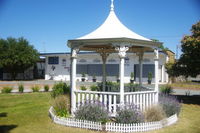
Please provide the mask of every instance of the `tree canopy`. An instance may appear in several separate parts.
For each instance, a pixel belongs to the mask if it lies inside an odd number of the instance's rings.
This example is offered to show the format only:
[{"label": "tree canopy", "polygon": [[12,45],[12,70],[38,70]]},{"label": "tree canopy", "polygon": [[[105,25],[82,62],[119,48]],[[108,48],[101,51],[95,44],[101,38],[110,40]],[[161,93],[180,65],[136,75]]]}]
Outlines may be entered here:
[{"label": "tree canopy", "polygon": [[23,72],[28,68],[32,66],[38,61],[39,57],[38,51],[31,45],[29,43],[26,39],[22,38],[14,38],[10,37],[6,39],[0,39],[0,67],[4,67],[3,68],[6,72],[11,73],[13,79],[15,79],[17,75],[17,73],[22,72]]},{"label": "tree canopy", "polygon": [[[166,47],[162,44],[158,47],[162,50],[165,51],[169,50],[170,49]],[[155,39],[150,39],[155,42],[159,42],[159,40]]]},{"label": "tree canopy", "polygon": [[190,35],[184,36],[182,40],[181,39],[182,54],[178,62],[177,63],[180,68],[181,68],[182,72],[181,74],[187,76],[185,77],[190,76],[195,77],[200,74],[200,20],[198,23],[193,25],[191,30],[192,34]]},{"label": "tree canopy", "polygon": [[186,77],[190,76],[195,77],[200,74],[200,21],[198,22],[192,26],[191,31],[191,35],[185,35],[181,41],[181,45],[182,55],[181,55],[179,60],[174,64],[167,64],[166,66],[168,73],[172,76],[178,76],[182,75]]}]

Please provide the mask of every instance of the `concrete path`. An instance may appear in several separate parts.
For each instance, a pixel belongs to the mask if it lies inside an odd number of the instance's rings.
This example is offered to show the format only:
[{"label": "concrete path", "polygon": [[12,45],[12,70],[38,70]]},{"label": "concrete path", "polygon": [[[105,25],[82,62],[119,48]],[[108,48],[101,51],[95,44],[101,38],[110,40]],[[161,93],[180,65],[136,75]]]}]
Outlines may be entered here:
[{"label": "concrete path", "polygon": [[[196,95],[200,95],[200,90],[195,90],[181,89],[173,89],[173,94],[176,95],[186,95],[191,96]],[[146,84],[143,86],[151,87],[149,88],[154,88],[154,85],[152,84],[150,85]]]},{"label": "concrete path", "polygon": [[[0,87],[5,86],[12,86],[13,88],[12,92],[15,93],[19,92],[18,91],[18,85],[20,84],[24,84],[24,92],[32,92],[31,87],[32,86],[37,85],[41,86],[40,92],[44,91],[43,86],[47,84],[50,86],[50,90],[51,92],[51,87],[56,83],[60,82],[61,81],[45,80],[34,80],[32,81],[0,81]],[[178,95],[190,95],[188,96],[196,95],[200,95],[200,90],[196,90],[180,89],[173,89],[173,94]],[[97,83],[89,82],[77,82],[77,86],[83,86],[81,85],[87,86],[89,86],[92,85]],[[144,86],[146,86],[150,88],[154,88],[154,84],[148,85],[149,84],[144,84]],[[69,81],[64,81],[68,84],[69,84]]]},{"label": "concrete path", "polygon": [[195,90],[181,89],[173,89],[174,93],[173,91],[173,94],[178,95],[189,95],[187,96],[199,95],[200,97],[200,90]]}]

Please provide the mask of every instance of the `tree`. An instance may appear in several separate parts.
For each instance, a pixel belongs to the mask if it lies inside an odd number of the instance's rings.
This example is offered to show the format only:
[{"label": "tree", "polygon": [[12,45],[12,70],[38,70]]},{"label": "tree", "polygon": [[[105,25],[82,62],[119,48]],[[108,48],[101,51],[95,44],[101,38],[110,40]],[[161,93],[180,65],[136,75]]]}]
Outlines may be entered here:
[{"label": "tree", "polygon": [[[161,44],[158,48],[159,48],[164,51],[166,51],[170,49],[168,48],[163,46],[165,45]],[[150,39],[154,42],[159,42],[159,40],[155,39]]]},{"label": "tree", "polygon": [[31,45],[29,43],[26,39],[22,38],[18,38],[18,39],[10,37],[11,38],[4,39],[0,39],[0,67],[4,67],[3,68],[6,72],[11,73],[12,79],[15,79],[17,75],[17,73],[21,72],[25,73],[23,72],[28,68],[32,66],[38,61],[39,57],[39,55],[36,49]]},{"label": "tree", "polygon": [[180,58],[175,65],[181,70],[179,74],[179,75],[183,75],[187,77],[190,76],[195,77],[200,74],[200,20],[199,22],[193,25],[191,30],[192,34],[190,35],[184,36],[182,40],[181,39],[182,54]]}]

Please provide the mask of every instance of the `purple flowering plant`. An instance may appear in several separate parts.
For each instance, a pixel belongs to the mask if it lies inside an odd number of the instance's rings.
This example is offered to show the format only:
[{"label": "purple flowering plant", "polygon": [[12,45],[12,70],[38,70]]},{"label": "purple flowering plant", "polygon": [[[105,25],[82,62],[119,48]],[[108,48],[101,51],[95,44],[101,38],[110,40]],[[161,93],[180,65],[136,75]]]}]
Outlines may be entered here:
[{"label": "purple flowering plant", "polygon": [[83,120],[88,120],[92,121],[105,123],[105,122],[109,120],[109,118],[107,110],[106,110],[104,105],[101,102],[95,101],[93,103],[90,101],[86,101],[86,103],[85,103],[81,106],[80,107],[75,113],[75,118]]},{"label": "purple flowering plant", "polygon": [[175,96],[170,95],[160,94],[159,99],[159,103],[163,109],[166,114],[167,118],[168,117],[177,113],[177,115],[179,114],[181,109],[181,105],[180,103]]},{"label": "purple flowering plant", "polygon": [[125,105],[120,107],[117,112],[116,121],[117,123],[121,123],[128,124],[135,123],[144,122],[144,115],[136,105],[132,104],[125,104]]}]

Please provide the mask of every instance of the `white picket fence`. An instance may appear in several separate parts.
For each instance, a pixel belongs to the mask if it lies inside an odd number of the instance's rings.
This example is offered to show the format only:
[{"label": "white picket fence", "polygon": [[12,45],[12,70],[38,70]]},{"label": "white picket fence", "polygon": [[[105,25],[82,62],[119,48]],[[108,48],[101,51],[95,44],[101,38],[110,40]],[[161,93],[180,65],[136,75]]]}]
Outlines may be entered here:
[{"label": "white picket fence", "polygon": [[133,124],[129,124],[113,123],[106,123],[106,131],[119,132],[141,132],[153,130],[159,129],[173,124],[178,120],[177,116],[176,114],[168,118],[161,121],[151,122],[139,123]]},{"label": "white picket fence", "polygon": [[[87,91],[77,90],[75,91],[76,101],[77,99],[76,109],[77,109],[82,105],[83,105],[87,102],[92,102],[90,103],[98,102],[102,103],[112,116],[115,116],[118,106],[119,108],[120,103],[119,103],[120,101],[119,96],[120,98],[120,93],[118,92],[105,92],[91,91]],[[125,100],[124,98],[125,103],[129,104],[133,104],[143,111],[144,110],[155,103],[155,96],[157,92],[155,91],[142,91],[140,92],[128,92],[124,93]]]},{"label": "white picket fence", "polygon": [[102,130],[102,124],[98,122],[89,121],[85,120],[81,120],[72,118],[67,118],[59,117],[54,114],[54,110],[52,106],[49,110],[49,114],[53,121],[55,123],[66,126],[75,127],[88,129],[97,130]]},{"label": "white picket fence", "polygon": [[[98,122],[94,122],[85,120],[80,120],[72,118],[64,118],[58,117],[54,114],[54,110],[52,106],[49,110],[49,114],[53,121],[54,122],[58,124],[64,125],[65,126],[76,127],[80,128],[91,129],[101,131],[104,129],[105,131],[116,132],[141,132],[153,130],[159,129],[173,124],[177,122],[178,119],[176,114],[168,118],[161,121],[151,122],[139,123],[133,124],[129,124],[111,123],[107,123],[104,125]],[[103,128],[104,127],[106,128]]]}]

